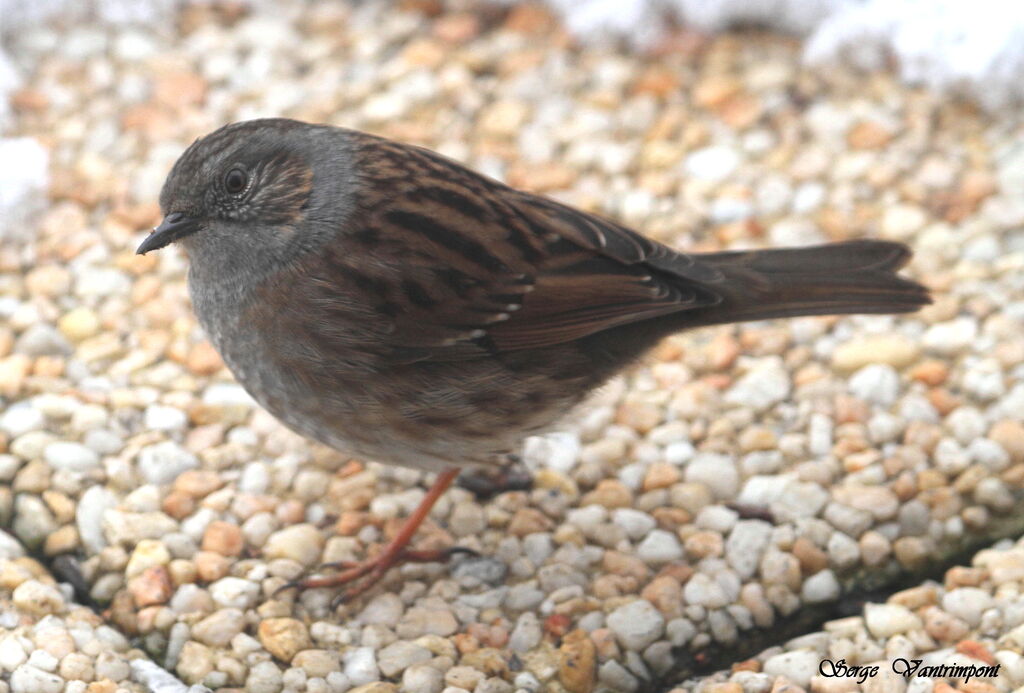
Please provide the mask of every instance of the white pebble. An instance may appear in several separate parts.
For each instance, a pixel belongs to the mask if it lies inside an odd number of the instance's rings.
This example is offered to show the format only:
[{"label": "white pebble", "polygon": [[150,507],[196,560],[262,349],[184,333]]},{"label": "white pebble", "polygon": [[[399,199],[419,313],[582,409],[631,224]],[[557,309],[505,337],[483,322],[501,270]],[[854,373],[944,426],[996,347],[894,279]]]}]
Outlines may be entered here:
[{"label": "white pebble", "polygon": [[893,367],[886,364],[869,364],[856,372],[849,380],[849,388],[852,394],[865,401],[885,407],[892,405],[896,400],[899,390],[899,375]]},{"label": "white pebble", "polygon": [[629,650],[640,651],[660,638],[664,630],[665,620],[661,613],[647,600],[639,599],[617,608],[608,615],[607,622],[609,627],[623,646]]}]

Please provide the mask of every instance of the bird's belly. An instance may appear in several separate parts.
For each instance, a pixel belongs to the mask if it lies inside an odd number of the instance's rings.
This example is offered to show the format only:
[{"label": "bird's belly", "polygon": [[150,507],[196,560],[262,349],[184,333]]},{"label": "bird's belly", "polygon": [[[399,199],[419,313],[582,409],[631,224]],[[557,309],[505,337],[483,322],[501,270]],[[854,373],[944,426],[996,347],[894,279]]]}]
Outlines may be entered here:
[{"label": "bird's belly", "polygon": [[545,378],[528,383],[491,362],[447,364],[418,364],[354,376],[345,369],[332,369],[330,363],[321,363],[315,378],[298,378],[293,367],[266,349],[261,335],[218,334],[214,343],[238,381],[257,402],[295,432],[360,458],[435,471],[448,466],[487,465],[517,448],[522,438],[551,426],[575,401],[553,388],[550,397],[538,397],[538,389],[556,386]]}]

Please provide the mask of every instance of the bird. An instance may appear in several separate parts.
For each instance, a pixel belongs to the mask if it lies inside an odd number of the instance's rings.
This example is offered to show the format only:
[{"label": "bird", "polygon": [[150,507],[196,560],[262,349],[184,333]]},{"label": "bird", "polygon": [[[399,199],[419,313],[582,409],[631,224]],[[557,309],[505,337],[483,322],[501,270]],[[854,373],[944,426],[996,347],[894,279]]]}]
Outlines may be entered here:
[{"label": "bird", "polygon": [[297,433],[353,456],[438,473],[422,502],[383,550],[364,561],[332,565],[336,573],[303,578],[286,586],[342,588],[336,602],[354,598],[380,580],[387,570],[406,561],[445,561],[453,551],[415,551],[408,546],[431,508],[464,468],[492,469],[526,437],[549,429],[588,394],[669,335],[700,326],[798,316],[913,312],[931,301],[927,287],[897,273],[912,257],[908,246],[893,241],[864,239],[801,247],[689,253],[673,249],[612,220],[500,183],[430,150],[350,129],[269,117],[228,124],[193,142],[173,165],[159,195],[163,219],[136,249],[140,255],[176,243],[188,254],[188,291],[199,323],[235,378],[261,406]]}]

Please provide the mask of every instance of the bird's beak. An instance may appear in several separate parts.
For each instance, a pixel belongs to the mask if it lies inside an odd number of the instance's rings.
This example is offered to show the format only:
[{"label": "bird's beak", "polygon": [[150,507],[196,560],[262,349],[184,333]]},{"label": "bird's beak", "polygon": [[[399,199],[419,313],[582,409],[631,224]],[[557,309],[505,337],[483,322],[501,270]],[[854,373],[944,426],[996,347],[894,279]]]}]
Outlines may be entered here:
[{"label": "bird's beak", "polygon": [[150,251],[157,250],[164,247],[173,242],[195,232],[199,229],[199,221],[181,212],[171,212],[163,220],[140,245],[136,252],[143,255]]}]

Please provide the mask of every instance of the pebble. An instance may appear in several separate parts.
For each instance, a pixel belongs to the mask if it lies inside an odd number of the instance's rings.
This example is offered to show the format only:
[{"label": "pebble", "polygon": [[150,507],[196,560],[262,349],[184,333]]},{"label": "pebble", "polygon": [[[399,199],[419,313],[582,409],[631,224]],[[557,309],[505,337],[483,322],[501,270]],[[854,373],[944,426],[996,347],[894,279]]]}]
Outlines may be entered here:
[{"label": "pebble", "polygon": [[870,604],[865,604],[864,615],[865,623],[872,636],[878,638],[887,638],[900,633],[905,633],[922,627],[921,619],[907,607],[897,604]]},{"label": "pebble", "polygon": [[209,593],[213,600],[222,607],[242,609],[254,606],[261,590],[257,583],[242,578],[232,577],[224,577],[209,585]]},{"label": "pebble", "polygon": [[402,677],[402,689],[412,693],[440,693],[444,687],[444,677],[441,671],[431,665],[414,665],[404,670]]},{"label": "pebble", "polygon": [[664,530],[657,529],[650,532],[636,547],[637,556],[642,560],[650,564],[657,565],[683,559],[683,548],[674,534]]},{"label": "pebble", "polygon": [[772,533],[772,528],[769,523],[759,520],[739,520],[732,528],[725,545],[725,553],[727,561],[740,577],[745,579],[751,577],[755,572]]},{"label": "pebble", "polygon": [[293,560],[303,565],[312,566],[319,562],[324,543],[324,539],[320,532],[311,524],[300,524],[284,528],[270,535],[267,539],[263,549],[263,555],[266,560],[285,558]]},{"label": "pebble", "polygon": [[35,580],[28,580],[15,587],[11,598],[15,606],[27,612],[38,616],[42,615],[59,613],[66,607],[65,600],[60,591],[53,586],[45,584]]},{"label": "pebble", "polygon": [[722,499],[734,498],[738,492],[739,484],[739,475],[732,458],[724,455],[701,452],[686,467],[684,478],[687,483],[701,484],[707,488],[715,498]]},{"label": "pebble", "polygon": [[862,400],[887,408],[895,402],[899,392],[899,375],[891,365],[886,364],[872,363],[861,368],[850,378],[849,383],[850,392]]},{"label": "pebble", "polygon": [[697,179],[711,183],[721,182],[730,176],[740,164],[740,157],[736,150],[727,146],[712,146],[692,152],[685,160],[685,170],[687,174]]},{"label": "pebble", "polygon": [[196,457],[172,441],[166,441],[141,448],[138,457],[138,464],[139,470],[143,477],[148,483],[157,484],[166,484],[171,482],[184,471],[198,467],[199,463]]},{"label": "pebble", "polygon": [[983,613],[993,606],[993,597],[985,590],[973,587],[961,587],[947,592],[942,599],[942,607],[948,612],[954,616],[961,619],[973,627],[980,624]]},{"label": "pebble", "polygon": [[356,647],[343,654],[344,667],[343,672],[351,683],[356,686],[367,684],[377,680],[379,676],[376,655],[372,647]]},{"label": "pebble", "polygon": [[631,540],[636,540],[641,539],[646,536],[656,527],[657,523],[655,519],[647,513],[629,508],[618,508],[612,512],[613,522],[624,530]]},{"label": "pebble", "polygon": [[91,449],[79,443],[63,441],[57,441],[46,445],[44,452],[44,460],[56,469],[82,473],[88,472],[98,466],[100,459],[98,454]]},{"label": "pebble", "polygon": [[191,631],[192,636],[197,640],[212,647],[226,647],[232,640],[245,627],[244,615],[241,610],[230,608],[225,608],[215,612],[193,625]]},{"label": "pebble", "polygon": [[66,682],[57,675],[43,671],[36,667],[26,664],[16,668],[10,676],[10,687],[11,693],[61,693]]},{"label": "pebble", "polygon": [[312,643],[306,626],[301,622],[292,618],[272,618],[261,621],[258,628],[258,635],[260,643],[275,657],[284,662],[290,662],[297,652],[312,648]]},{"label": "pebble", "polygon": [[856,371],[871,364],[888,365],[896,369],[902,369],[914,363],[919,357],[921,349],[917,342],[901,334],[888,334],[884,335],[872,335],[852,339],[837,348],[832,357],[832,366],[839,370],[849,372]]},{"label": "pebble", "polygon": [[619,642],[627,649],[638,651],[642,650],[660,638],[664,632],[665,620],[659,611],[649,602],[642,598],[619,607],[610,613],[607,618],[608,627],[612,630]]},{"label": "pebble", "polygon": [[789,375],[775,359],[769,361],[753,369],[741,378],[725,393],[725,401],[731,404],[748,407],[758,412],[764,411],[783,400],[789,395],[791,387]]},{"label": "pebble", "polygon": [[798,686],[808,686],[813,676],[818,673],[818,668],[822,657],[816,652],[808,650],[798,650],[774,655],[765,660],[762,667],[762,671],[771,676],[782,676],[789,681]]},{"label": "pebble", "polygon": [[431,652],[426,648],[411,642],[399,640],[384,648],[378,653],[378,667],[385,676],[392,677],[397,676],[410,666],[430,660],[432,656]]},{"label": "pebble", "polygon": [[27,402],[22,402],[6,408],[0,415],[0,430],[7,434],[12,438],[16,438],[26,433],[43,429],[46,423],[46,418],[41,411]]}]

